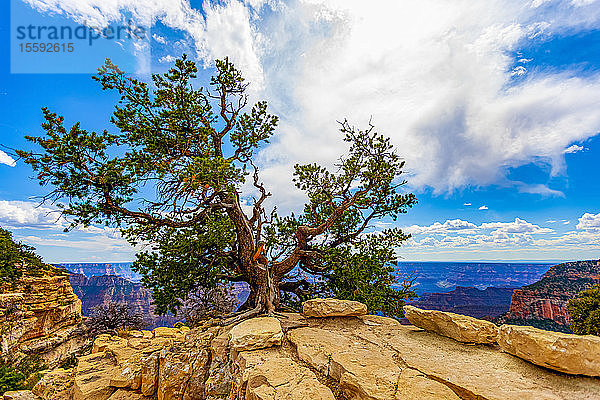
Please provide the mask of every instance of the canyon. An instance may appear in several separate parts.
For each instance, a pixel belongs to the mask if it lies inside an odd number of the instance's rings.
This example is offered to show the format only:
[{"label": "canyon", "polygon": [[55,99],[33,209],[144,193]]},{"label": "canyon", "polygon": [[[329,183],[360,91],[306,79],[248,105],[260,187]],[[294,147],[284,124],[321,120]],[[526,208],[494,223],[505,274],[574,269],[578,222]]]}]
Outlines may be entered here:
[{"label": "canyon", "polygon": [[570,317],[567,307],[569,300],[577,296],[580,292],[600,283],[600,260],[590,260],[564,263],[551,267],[539,281],[515,290],[512,296],[509,311],[504,319],[508,321],[513,320],[528,321],[549,320],[566,327],[570,326]]}]

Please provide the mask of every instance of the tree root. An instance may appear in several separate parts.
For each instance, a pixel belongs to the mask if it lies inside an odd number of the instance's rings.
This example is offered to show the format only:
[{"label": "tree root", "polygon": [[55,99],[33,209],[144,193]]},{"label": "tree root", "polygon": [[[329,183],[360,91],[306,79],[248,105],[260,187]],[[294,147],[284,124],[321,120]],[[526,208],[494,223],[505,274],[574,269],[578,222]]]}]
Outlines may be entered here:
[{"label": "tree root", "polygon": [[224,318],[219,324],[223,326],[235,324],[244,320],[251,318],[260,314],[263,308],[260,304],[253,309],[241,312],[237,312],[229,315]]}]

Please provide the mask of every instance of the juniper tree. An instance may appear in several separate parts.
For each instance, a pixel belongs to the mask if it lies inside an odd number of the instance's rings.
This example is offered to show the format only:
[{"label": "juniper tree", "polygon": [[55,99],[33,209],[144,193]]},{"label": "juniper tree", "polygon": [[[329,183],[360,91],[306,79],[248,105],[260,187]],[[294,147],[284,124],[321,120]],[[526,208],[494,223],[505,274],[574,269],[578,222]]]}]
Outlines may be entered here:
[{"label": "juniper tree", "polygon": [[[374,232],[373,223],[384,218],[395,219],[416,203],[415,196],[400,189],[406,182],[400,178],[405,164],[395,152],[389,139],[377,133],[371,125],[361,130],[344,121],[339,124],[342,137],[348,144],[348,153],[339,159],[333,172],[317,164],[295,165],[294,182],[308,197],[303,213],[279,216],[275,208],[267,210],[264,204],[271,194],[262,182],[253,160],[258,149],[270,140],[276,129],[278,118],[270,114],[264,101],[248,106],[247,84],[241,74],[228,59],[216,61],[215,73],[206,86],[197,86],[197,66],[183,55],[167,73],[153,75],[150,83],[128,76],[108,60],[95,77],[104,90],[114,90],[121,96],[110,121],[115,128],[100,132],[86,131],[77,123],[70,128],[64,127],[64,118],[44,108],[43,136],[26,138],[41,147],[41,152],[19,151],[18,155],[33,167],[40,184],[52,187],[45,199],[56,203],[71,222],[70,227],[100,224],[118,227],[130,243],[147,245],[137,255],[134,268],[143,275],[143,283],[153,291],[158,313],[176,310],[197,287],[211,288],[225,282],[248,282],[250,294],[239,315],[230,322],[261,313],[272,313],[282,305],[282,300],[301,300],[314,296],[334,296],[365,301],[372,310],[394,315],[401,314],[402,299],[415,294],[410,290],[410,282],[401,282],[394,274],[395,248],[409,237],[396,227]],[[241,193],[245,180],[252,184],[253,192]]]}]

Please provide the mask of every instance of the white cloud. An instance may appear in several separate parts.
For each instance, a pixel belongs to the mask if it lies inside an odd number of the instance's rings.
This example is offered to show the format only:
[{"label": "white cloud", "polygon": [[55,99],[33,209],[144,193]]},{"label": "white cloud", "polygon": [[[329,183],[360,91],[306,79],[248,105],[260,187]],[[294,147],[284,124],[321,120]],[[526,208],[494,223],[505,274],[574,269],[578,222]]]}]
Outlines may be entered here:
[{"label": "white cloud", "polygon": [[577,221],[579,221],[576,227],[579,230],[584,230],[589,231],[596,232],[600,233],[600,213],[596,214],[586,213]]},{"label": "white cloud", "polygon": [[163,63],[171,63],[175,61],[176,59],[177,58],[171,55],[167,55],[160,58],[159,58],[158,62]]},{"label": "white cloud", "polygon": [[487,206],[483,205],[479,207],[478,210],[488,210],[489,208]]},{"label": "white cloud", "polygon": [[564,150],[564,153],[567,154],[571,154],[579,152],[584,150],[584,148],[585,147],[574,144]]},{"label": "white cloud", "polygon": [[472,206],[472,203],[465,203],[462,205],[467,206]]},{"label": "white cloud", "polygon": [[[203,14],[186,0],[155,0],[148,2],[132,0],[25,0],[38,9],[63,13],[79,21],[93,21],[100,25],[123,18],[124,11],[130,13],[136,21],[150,24],[159,21],[166,26],[184,32],[203,61],[229,55],[245,72],[255,91],[260,89],[282,119],[278,137],[259,155],[266,186],[279,189],[273,198],[284,210],[298,206],[304,197],[290,184],[293,164],[316,161],[330,166],[345,149],[334,120],[346,117],[363,126],[371,116],[380,132],[390,136],[407,163],[410,185],[417,189],[432,187],[437,194],[472,185],[513,184],[522,192],[559,196],[563,194],[540,184],[532,185],[507,181],[506,170],[533,162],[550,164],[553,176],[565,172],[564,150],[600,132],[600,114],[596,112],[600,99],[600,74],[577,77],[577,71],[552,72],[529,69],[527,77],[516,84],[511,80],[513,72],[521,73],[525,67],[514,67],[514,54],[532,38],[600,28],[600,9],[583,0],[532,1],[531,8],[516,0],[492,0],[484,2],[461,0],[425,0],[417,2],[367,2],[356,0],[301,0],[288,4],[260,0],[203,2]],[[522,63],[530,61],[519,56]]]},{"label": "white cloud", "polygon": [[38,203],[21,201],[12,201],[0,200],[0,225],[10,228],[34,228],[39,229],[62,228],[64,221],[60,218],[60,214],[55,209],[39,205]]},{"label": "white cloud", "polygon": [[0,164],[4,164],[12,167],[16,166],[16,161],[10,156],[6,153],[1,150],[0,151]]},{"label": "white cloud", "polygon": [[484,223],[479,226],[483,229],[492,229],[495,231],[492,233],[504,234],[519,233],[538,234],[551,233],[554,231],[549,228],[543,228],[538,225],[533,224],[525,220],[519,218],[515,218],[514,222],[500,222]]},{"label": "white cloud", "polygon": [[527,73],[527,69],[525,67],[521,66],[516,66],[511,73],[511,76],[522,76],[526,74]]},{"label": "white cloud", "polygon": [[[561,232],[534,224],[522,219],[518,218],[511,222],[485,222],[478,225],[465,221],[461,221],[460,225],[471,227],[462,231],[458,230],[453,231],[440,228],[447,224],[435,223],[429,226],[420,226],[414,225],[404,229],[414,235],[405,245],[402,250],[408,254],[419,253],[423,255],[438,254],[439,250],[467,251],[476,252],[481,255],[501,251],[512,253],[518,252],[539,259],[545,254],[563,255],[569,252],[575,252],[574,258],[591,257],[596,257],[594,251],[600,250],[600,214],[585,213],[579,220],[576,231]],[[559,222],[563,225],[569,224],[568,220],[547,220],[547,224]]]},{"label": "white cloud", "polygon": [[[226,0],[217,4],[206,0],[203,5],[204,15],[197,9],[191,7],[189,0],[154,0],[150,1],[122,0],[23,0],[34,8],[43,12],[50,12],[65,15],[79,23],[84,23],[89,26],[106,26],[113,22],[126,22],[130,19],[143,26],[153,26],[158,20],[167,27],[183,32],[189,37],[189,43],[196,51],[199,58],[209,65],[216,58],[230,57],[237,65],[242,67],[246,76],[253,84],[254,91],[263,86],[263,74],[258,55],[261,40],[250,22],[250,10],[244,3],[234,0]],[[260,9],[265,1],[253,0],[248,3],[252,8]]]},{"label": "white cloud", "polygon": [[162,44],[166,44],[167,42],[166,38],[162,36],[155,34],[152,35],[152,36],[155,41]]},{"label": "white cloud", "polygon": [[452,232],[457,233],[466,233],[473,232],[477,229],[476,225],[470,222],[458,219],[453,220],[447,220],[442,224],[438,222],[428,226],[424,226],[414,225],[404,229],[407,231],[414,234],[443,234]]}]

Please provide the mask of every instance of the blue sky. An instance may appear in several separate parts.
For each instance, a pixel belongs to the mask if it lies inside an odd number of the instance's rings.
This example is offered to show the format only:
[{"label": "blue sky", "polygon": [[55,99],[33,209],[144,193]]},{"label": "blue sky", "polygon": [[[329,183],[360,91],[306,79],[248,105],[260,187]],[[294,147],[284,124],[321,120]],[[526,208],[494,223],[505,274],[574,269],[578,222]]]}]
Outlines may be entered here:
[{"label": "blue sky", "polygon": [[[228,56],[245,71],[253,99],[264,98],[282,119],[276,139],[259,153],[258,163],[281,211],[299,210],[305,198],[290,184],[293,164],[317,161],[330,166],[344,149],[334,121],[347,118],[360,127],[372,119],[379,131],[390,136],[407,163],[408,189],[416,193],[420,203],[395,223],[414,235],[398,252],[407,260],[572,260],[600,257],[600,45],[600,2],[591,0],[463,1],[454,0],[392,1],[279,0],[217,1],[166,0],[147,2],[128,0],[12,0],[12,19],[8,1],[0,4],[0,36],[0,144],[10,148],[31,148],[23,136],[41,134],[41,107],[48,107],[66,118],[68,124],[80,121],[87,130],[106,129],[115,98],[90,79],[93,68],[109,56],[129,72],[147,80],[150,73],[166,71],[174,58],[186,52],[206,68],[201,75],[210,76],[212,59]],[[0,152],[0,225],[13,231],[16,238],[34,246],[50,262],[132,261],[135,251],[114,231],[97,226],[65,233],[51,205],[38,206],[35,197],[46,193],[31,178],[30,168]],[[35,55],[19,54],[16,27],[25,24],[112,27],[134,23],[147,31],[147,39],[138,42],[97,40],[92,46],[77,40],[74,54]],[[392,224],[385,220],[374,229]]]}]

